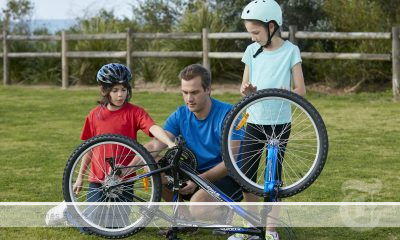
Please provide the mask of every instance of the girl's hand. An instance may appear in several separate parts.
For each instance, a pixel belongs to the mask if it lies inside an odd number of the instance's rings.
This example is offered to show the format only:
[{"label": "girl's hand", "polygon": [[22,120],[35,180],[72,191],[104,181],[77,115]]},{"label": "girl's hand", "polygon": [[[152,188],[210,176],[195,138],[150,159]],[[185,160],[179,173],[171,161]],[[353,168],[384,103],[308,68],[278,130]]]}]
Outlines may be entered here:
[{"label": "girl's hand", "polygon": [[171,141],[172,142],[168,143],[168,148],[172,148],[176,146],[176,144],[175,143]]},{"label": "girl's hand", "polygon": [[257,87],[252,85],[251,83],[246,83],[241,85],[240,94],[241,92],[242,96],[246,96],[251,94],[257,91]]},{"label": "girl's hand", "polygon": [[77,195],[78,195],[82,187],[83,183],[83,181],[82,177],[78,177],[76,181],[73,186],[73,192]]}]

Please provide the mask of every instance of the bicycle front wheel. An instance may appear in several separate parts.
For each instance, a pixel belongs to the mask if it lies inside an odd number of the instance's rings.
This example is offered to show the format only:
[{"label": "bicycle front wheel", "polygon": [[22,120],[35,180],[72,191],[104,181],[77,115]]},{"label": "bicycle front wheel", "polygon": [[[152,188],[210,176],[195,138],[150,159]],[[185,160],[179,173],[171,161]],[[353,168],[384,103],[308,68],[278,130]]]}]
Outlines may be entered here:
[{"label": "bicycle front wheel", "polygon": [[[143,146],[131,139],[118,135],[100,135],[85,141],[73,152],[66,165],[63,178],[63,192],[65,200],[68,204],[68,212],[73,223],[99,236],[110,238],[120,238],[132,235],[144,228],[151,221],[158,206],[153,202],[159,202],[161,198],[161,180],[159,174],[147,176],[149,172],[157,169],[156,163],[153,158]],[[119,174],[112,174],[111,165],[118,167],[126,165],[133,160],[137,167],[131,170],[121,169]],[[80,191],[76,191],[79,185]]]},{"label": "bicycle front wheel", "polygon": [[259,196],[269,196],[265,186],[265,177],[266,171],[271,171],[267,167],[268,145],[272,143],[279,146],[276,154],[277,164],[275,178],[280,184],[278,194],[280,198],[292,196],[304,190],[314,182],[321,172],[326,161],[328,149],[328,137],[324,122],[315,108],[306,100],[300,96],[289,91],[278,89],[266,89],[257,92],[241,100],[232,110],[227,117],[224,126],[222,140],[223,157],[229,173],[244,189]]}]

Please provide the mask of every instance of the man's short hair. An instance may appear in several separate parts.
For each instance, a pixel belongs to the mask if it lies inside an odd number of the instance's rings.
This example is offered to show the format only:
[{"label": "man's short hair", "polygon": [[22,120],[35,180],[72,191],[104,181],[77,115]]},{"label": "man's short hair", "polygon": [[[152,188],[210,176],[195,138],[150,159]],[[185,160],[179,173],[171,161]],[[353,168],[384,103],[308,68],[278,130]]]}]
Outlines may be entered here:
[{"label": "man's short hair", "polygon": [[200,64],[193,64],[184,68],[178,75],[179,79],[182,79],[186,81],[192,80],[194,78],[199,76],[201,77],[202,85],[203,89],[206,90],[211,87],[211,75],[209,70],[204,67]]}]

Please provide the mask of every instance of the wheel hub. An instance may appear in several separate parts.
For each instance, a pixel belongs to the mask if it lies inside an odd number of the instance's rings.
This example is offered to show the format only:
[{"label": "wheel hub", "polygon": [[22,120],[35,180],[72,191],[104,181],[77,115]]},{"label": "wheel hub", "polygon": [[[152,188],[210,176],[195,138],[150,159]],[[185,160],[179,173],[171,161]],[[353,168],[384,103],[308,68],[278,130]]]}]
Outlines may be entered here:
[{"label": "wheel hub", "polygon": [[103,183],[103,190],[107,198],[111,198],[115,199],[120,197],[122,195],[123,191],[123,185],[115,187],[113,187],[120,183],[121,183],[121,179],[116,175],[108,175]]}]

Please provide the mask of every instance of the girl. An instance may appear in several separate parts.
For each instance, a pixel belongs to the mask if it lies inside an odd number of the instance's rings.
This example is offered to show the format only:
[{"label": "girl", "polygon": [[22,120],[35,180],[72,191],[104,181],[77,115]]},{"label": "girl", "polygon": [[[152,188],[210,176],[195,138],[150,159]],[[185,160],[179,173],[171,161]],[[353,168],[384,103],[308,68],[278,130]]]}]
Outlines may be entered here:
[{"label": "girl", "polygon": [[[156,125],[152,119],[146,111],[140,107],[129,103],[132,93],[130,82],[132,78],[132,74],[126,66],[116,63],[111,63],[101,67],[97,74],[97,81],[100,85],[101,89],[101,98],[98,106],[91,110],[86,119],[81,135],[81,139],[85,140],[101,134],[118,134],[129,137],[133,139],[137,139],[137,132],[141,130],[151,137],[154,136],[169,147],[175,146],[162,128]],[[88,177],[89,185],[89,189],[86,197],[88,202],[101,202],[105,201],[106,197],[103,191],[99,191],[110,169],[109,164],[105,162],[105,157],[97,157],[96,150],[89,156],[85,156],[80,168],[77,179],[73,187],[73,191],[77,194],[81,191],[86,170],[90,166]],[[92,220],[106,225],[103,215],[93,214],[93,212],[104,213],[102,206],[90,206],[85,210],[92,216],[101,216]],[[132,201],[132,197],[129,192],[134,191],[133,187],[130,189],[125,189],[123,194],[114,199],[115,202],[126,202]],[[133,160],[127,157],[123,159],[115,159],[115,164],[126,166]],[[130,210],[122,209],[113,212],[121,212],[126,213]],[[121,150],[113,149],[110,154]],[[112,226],[119,226],[115,222]],[[104,155],[109,153],[100,153]],[[126,178],[131,176],[123,176]]]},{"label": "girl", "polygon": [[[291,81],[293,81],[293,87],[292,91],[302,96],[305,96],[305,87],[301,64],[301,60],[299,48],[287,40],[283,40],[280,36],[280,28],[282,25],[282,12],[280,6],[273,0],[256,0],[249,3],[243,10],[241,17],[244,21],[245,28],[251,35],[253,43],[246,48],[242,61],[245,65],[240,93],[245,96],[261,89],[274,88],[291,89]],[[242,149],[244,153],[249,152],[250,156],[242,155],[247,162],[244,162],[242,170],[247,177],[255,181],[257,174],[257,170],[264,145],[253,139],[265,139],[273,134],[281,135],[280,141],[286,142],[290,134],[290,108],[289,111],[289,118],[283,119],[285,114],[279,114],[283,116],[278,123],[265,119],[261,120],[261,116],[265,116],[261,108],[255,108],[256,111],[255,116],[250,115],[246,128],[245,139],[247,143]],[[280,239],[273,225],[273,219],[269,218],[266,223],[272,223],[272,225],[267,225],[267,230],[266,239]],[[244,200],[250,202],[257,202],[259,198],[255,195],[250,193],[244,192]],[[283,143],[278,154],[278,163],[282,163],[283,160],[286,143]],[[229,240],[238,240],[243,239],[247,236],[237,234],[230,237]],[[279,208],[273,208],[271,215],[278,215]],[[281,164],[278,164],[278,178],[280,178],[281,172]],[[253,152],[260,152],[260,154],[254,156]],[[270,112],[269,115],[279,115]],[[252,209],[254,212],[258,209]],[[250,143],[254,140],[254,144]]]}]

